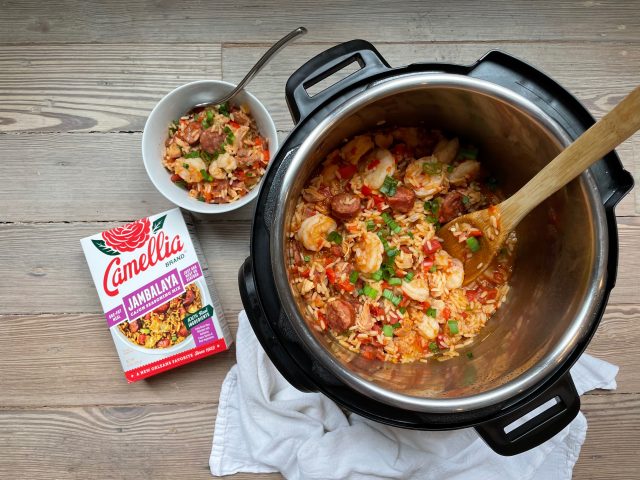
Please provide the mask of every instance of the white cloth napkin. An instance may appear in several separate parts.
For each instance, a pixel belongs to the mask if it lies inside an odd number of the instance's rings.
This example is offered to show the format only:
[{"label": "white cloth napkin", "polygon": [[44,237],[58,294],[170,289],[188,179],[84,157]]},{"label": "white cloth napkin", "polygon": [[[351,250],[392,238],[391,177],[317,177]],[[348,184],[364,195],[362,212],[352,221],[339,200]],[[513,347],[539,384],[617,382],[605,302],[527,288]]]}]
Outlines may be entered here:
[{"label": "white cloth napkin", "polygon": [[[569,479],[586,435],[587,421],[582,413],[558,435],[536,449],[513,457],[503,457],[493,452],[472,428],[445,432],[412,431],[379,424],[354,414],[347,415],[333,402],[320,393],[302,393],[291,386],[279,373],[270,361],[254,335],[245,313],[241,311],[237,339],[237,364],[229,372],[222,386],[209,465],[213,476],[221,476],[241,472],[281,472],[287,479],[444,479],[452,480],[489,479]],[[618,367],[585,354],[570,371],[579,394],[596,388],[615,389]]]}]

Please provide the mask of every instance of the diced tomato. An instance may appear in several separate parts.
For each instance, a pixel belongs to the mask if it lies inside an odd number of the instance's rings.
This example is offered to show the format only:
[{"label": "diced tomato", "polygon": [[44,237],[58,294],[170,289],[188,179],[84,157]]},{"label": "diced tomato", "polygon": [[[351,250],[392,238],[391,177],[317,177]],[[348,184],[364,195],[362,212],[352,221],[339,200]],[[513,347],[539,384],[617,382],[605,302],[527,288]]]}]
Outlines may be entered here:
[{"label": "diced tomato", "polygon": [[446,321],[450,319],[451,313],[449,307],[445,307],[442,311],[442,315],[445,321]]},{"label": "diced tomato", "polygon": [[145,344],[147,336],[146,334],[140,334],[137,339],[138,343],[138,344],[143,345]]},{"label": "diced tomato", "polygon": [[377,350],[375,355],[378,360],[383,361],[385,360],[385,355],[383,351],[379,349]]},{"label": "diced tomato", "polygon": [[254,139],[254,144],[257,146],[261,146],[263,143],[263,141],[261,137],[256,137],[255,141]]},{"label": "diced tomato", "polygon": [[263,150],[263,161],[267,163],[268,163],[270,159],[270,155],[269,150],[265,150],[267,149]]},{"label": "diced tomato", "polygon": [[378,316],[384,314],[384,309],[378,306],[374,305],[370,305],[369,310],[370,308],[370,313],[374,315],[374,316]]},{"label": "diced tomato", "polygon": [[355,285],[349,282],[349,280],[342,282],[339,284],[340,288],[347,292],[353,292],[355,289]]},{"label": "diced tomato", "polygon": [[406,154],[407,148],[405,144],[398,144],[392,149],[392,153],[395,155],[403,156]]},{"label": "diced tomato", "polygon": [[466,296],[468,301],[471,302],[476,300],[479,292],[478,289],[473,289],[471,290],[466,290],[465,293]]},{"label": "diced tomato", "polygon": [[345,165],[338,168],[338,172],[339,172],[341,178],[346,180],[351,179],[356,172],[357,170],[356,166],[352,165]]},{"label": "diced tomato", "polygon": [[424,311],[428,310],[430,307],[430,302],[426,301],[425,302],[421,302],[421,306]]},{"label": "diced tomato", "polygon": [[373,360],[375,357],[375,349],[367,344],[367,348],[362,348],[361,353],[362,357],[366,359],[367,360]]},{"label": "diced tomato", "polygon": [[430,255],[436,252],[442,248],[441,244],[438,240],[434,239],[430,239],[432,240],[427,240],[423,245],[423,250],[425,254]]},{"label": "diced tomato", "polygon": [[432,266],[433,266],[434,262],[433,258],[425,258],[422,263],[423,272],[426,274],[427,273],[428,273]]},{"label": "diced tomato", "polygon": [[469,315],[465,312],[461,312],[461,315],[465,320],[468,316]]},{"label": "diced tomato", "polygon": [[381,284],[381,288],[384,289],[390,289],[390,285],[389,284],[387,281],[382,281]]},{"label": "diced tomato", "polygon": [[328,265],[334,261],[334,258],[330,256],[324,258],[323,262],[325,266]]},{"label": "diced tomato", "polygon": [[490,290],[486,290],[487,294],[485,298],[487,300],[493,300],[497,298],[498,290],[496,289],[488,289]]},{"label": "diced tomato", "polygon": [[240,127],[240,125],[236,122],[232,120],[229,121],[229,126],[230,124],[233,128],[237,128],[236,129]]},{"label": "diced tomato", "polygon": [[308,278],[310,274],[310,270],[311,269],[307,268],[300,271],[299,270],[299,275],[303,277]]},{"label": "diced tomato", "polygon": [[482,237],[483,235],[481,231],[479,230],[473,230],[469,232],[469,235],[473,237]]},{"label": "diced tomato", "polygon": [[367,169],[369,170],[373,170],[376,166],[380,164],[380,159],[376,158],[375,158],[367,165]]},{"label": "diced tomato", "polygon": [[335,271],[331,268],[327,268],[326,270],[326,274],[329,282],[333,285],[336,281],[336,275]]},{"label": "diced tomato", "polygon": [[372,189],[365,185],[363,185],[361,189],[361,193],[364,195],[368,196],[372,194]]},{"label": "diced tomato", "polygon": [[489,213],[493,215],[497,213],[498,211],[496,205],[492,205],[487,209]]},{"label": "diced tomato", "polygon": [[444,342],[444,335],[442,334],[438,334],[436,340],[436,342],[439,348],[442,349],[448,349],[447,345]]},{"label": "diced tomato", "polygon": [[176,182],[182,180],[180,176],[176,174],[172,174],[170,178],[172,182]]},{"label": "diced tomato", "polygon": [[399,303],[399,307],[405,307],[409,304],[410,300],[408,297],[404,297],[403,295],[403,298],[401,302]]}]

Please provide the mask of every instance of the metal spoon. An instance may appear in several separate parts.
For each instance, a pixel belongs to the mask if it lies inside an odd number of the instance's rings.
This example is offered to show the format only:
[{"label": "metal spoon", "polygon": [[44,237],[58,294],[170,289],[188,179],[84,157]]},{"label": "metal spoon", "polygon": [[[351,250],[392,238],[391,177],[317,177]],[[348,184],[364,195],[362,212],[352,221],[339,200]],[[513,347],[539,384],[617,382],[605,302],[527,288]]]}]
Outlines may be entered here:
[{"label": "metal spoon", "polygon": [[258,72],[262,70],[275,54],[281,50],[284,46],[297,37],[307,33],[307,29],[304,27],[298,27],[275,43],[258,61],[247,74],[231,92],[224,96],[213,101],[198,104],[193,108],[198,108],[221,104],[230,100],[250,82]]}]

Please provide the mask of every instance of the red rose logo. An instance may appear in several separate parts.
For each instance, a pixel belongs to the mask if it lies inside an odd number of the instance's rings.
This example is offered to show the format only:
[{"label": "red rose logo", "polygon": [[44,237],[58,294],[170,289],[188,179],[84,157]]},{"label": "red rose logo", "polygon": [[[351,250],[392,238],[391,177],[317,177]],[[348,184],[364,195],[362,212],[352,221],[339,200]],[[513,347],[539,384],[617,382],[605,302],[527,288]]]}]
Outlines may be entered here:
[{"label": "red rose logo", "polygon": [[118,227],[109,230],[102,233],[102,237],[108,246],[119,252],[131,252],[144,245],[148,239],[150,234],[150,222],[148,218],[144,218],[134,222]]}]

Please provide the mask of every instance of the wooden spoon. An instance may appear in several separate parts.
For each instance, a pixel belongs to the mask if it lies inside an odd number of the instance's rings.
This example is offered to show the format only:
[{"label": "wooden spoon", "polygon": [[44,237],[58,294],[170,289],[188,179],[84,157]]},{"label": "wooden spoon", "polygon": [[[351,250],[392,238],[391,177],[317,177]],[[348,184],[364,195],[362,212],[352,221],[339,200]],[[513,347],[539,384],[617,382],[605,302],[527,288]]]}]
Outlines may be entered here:
[{"label": "wooden spoon", "polygon": [[[450,254],[464,263],[464,285],[471,283],[487,268],[502,246],[510,233],[530,211],[640,129],[640,86],[637,87],[604,117],[592,126],[548,164],[532,179],[511,197],[497,205],[486,209],[463,215],[449,222],[440,229],[437,235],[442,239],[443,248]],[[483,232],[476,245],[472,239],[470,246],[466,241],[460,242],[454,232],[461,232],[464,222]],[[471,247],[477,250],[471,253]]]}]

